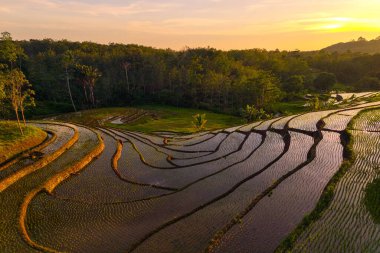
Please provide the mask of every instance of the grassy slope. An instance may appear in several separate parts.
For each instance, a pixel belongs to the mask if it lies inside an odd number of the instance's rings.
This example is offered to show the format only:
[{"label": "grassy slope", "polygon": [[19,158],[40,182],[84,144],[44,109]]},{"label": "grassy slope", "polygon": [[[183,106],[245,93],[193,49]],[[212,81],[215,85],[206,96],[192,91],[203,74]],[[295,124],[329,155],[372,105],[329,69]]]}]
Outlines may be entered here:
[{"label": "grassy slope", "polygon": [[61,115],[55,118],[58,120],[69,121],[82,124],[91,125],[97,125],[100,120],[114,116],[128,115],[128,114],[137,109],[142,109],[156,115],[156,119],[151,116],[146,116],[136,121],[129,124],[120,125],[112,124],[108,122],[104,125],[133,131],[147,132],[166,131],[184,133],[191,133],[195,130],[192,126],[192,115],[199,113],[206,113],[206,118],[208,121],[206,125],[206,130],[220,129],[243,124],[245,123],[241,118],[229,115],[215,113],[202,110],[184,108],[180,108],[168,106],[148,105],[145,106],[139,106],[131,108],[105,108],[83,111],[79,113],[73,113]]},{"label": "grassy slope", "polygon": [[80,111],[81,112],[64,114],[52,118],[61,121],[79,123],[79,124],[95,126],[99,125],[99,121],[103,119],[109,118],[114,116],[118,116],[127,115],[131,112],[131,108],[99,108],[101,109],[96,109]]},{"label": "grassy slope", "polygon": [[304,113],[309,111],[309,108],[304,106],[307,101],[305,100],[301,100],[303,101],[282,102],[278,102],[273,104],[272,107],[273,110],[281,113],[287,115],[292,115],[297,114]]},{"label": "grassy slope", "polygon": [[[211,130],[227,128],[232,126],[244,124],[245,122],[242,118],[224,114],[209,112],[211,111],[187,108],[180,108],[171,106],[153,105],[146,105],[144,106],[109,108],[104,108],[82,111],[75,113],[71,113],[63,114],[53,118],[53,119],[61,121],[78,123],[83,125],[98,126],[102,124],[98,123],[102,120],[116,116],[127,116],[133,114],[138,110],[142,110],[150,112],[150,116],[145,116],[138,120],[128,124],[118,125],[107,122],[103,123],[106,126],[118,128],[133,131],[138,131],[147,133],[165,131],[183,133],[191,133],[196,130],[192,127],[192,115],[199,113],[206,113],[207,124],[205,130]],[[309,108],[304,106],[306,100],[299,100],[290,102],[280,102],[272,104],[272,110],[287,115],[291,115],[309,112]],[[368,102],[380,101],[380,96],[370,98],[364,98]],[[342,108],[347,107],[346,103],[339,106],[335,106],[335,108]]]},{"label": "grassy slope", "polygon": [[141,106],[139,108],[157,113],[159,117],[158,119],[153,119],[150,117],[145,117],[138,121],[128,125],[113,125],[113,126],[133,131],[149,132],[164,131],[186,133],[191,133],[195,130],[192,125],[193,115],[199,113],[206,113],[206,119],[208,120],[205,130],[209,130],[220,129],[243,124],[244,122],[241,118],[229,115],[210,112],[203,110],[183,108],[179,108],[167,106]]},{"label": "grassy slope", "polygon": [[37,127],[29,126],[23,128],[24,132],[24,135],[21,134],[18,128],[17,123],[10,121],[0,121],[0,163],[1,163],[15,155],[21,152],[31,148],[35,146],[44,141],[47,136],[46,132],[43,131]]}]

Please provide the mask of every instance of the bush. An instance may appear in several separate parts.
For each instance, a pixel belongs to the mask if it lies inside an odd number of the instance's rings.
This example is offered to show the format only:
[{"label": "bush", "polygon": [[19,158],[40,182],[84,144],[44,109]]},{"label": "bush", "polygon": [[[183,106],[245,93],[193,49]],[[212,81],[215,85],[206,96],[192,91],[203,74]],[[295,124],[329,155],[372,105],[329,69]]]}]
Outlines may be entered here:
[{"label": "bush", "polygon": [[267,119],[271,118],[271,115],[266,113],[264,109],[260,108],[260,109],[255,108],[255,106],[253,105],[246,105],[246,107],[244,110],[242,107],[241,112],[241,116],[245,118],[247,121],[248,122],[252,122],[256,120],[260,120]]},{"label": "bush", "polygon": [[200,130],[204,129],[205,125],[207,122],[206,118],[206,114],[195,114],[197,115],[193,115],[193,119],[194,119],[192,123],[193,123],[194,128],[198,129],[196,130],[198,131],[202,131]]}]

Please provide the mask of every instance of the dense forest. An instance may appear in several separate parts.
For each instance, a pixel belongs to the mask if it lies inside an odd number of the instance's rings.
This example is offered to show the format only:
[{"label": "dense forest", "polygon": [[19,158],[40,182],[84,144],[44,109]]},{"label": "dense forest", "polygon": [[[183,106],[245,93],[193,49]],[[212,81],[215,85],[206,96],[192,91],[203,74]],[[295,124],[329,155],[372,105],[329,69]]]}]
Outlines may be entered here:
[{"label": "dense forest", "polygon": [[[137,103],[158,103],[179,106],[200,108],[234,113],[248,104],[270,111],[273,103],[279,101],[290,101],[309,93],[319,93],[335,90],[344,91],[361,90],[380,90],[380,54],[373,55],[349,52],[341,53],[333,53],[325,51],[304,52],[296,51],[269,51],[262,49],[221,51],[211,48],[186,48],[180,51],[168,49],[158,49],[136,45],[111,44],[106,45],[89,42],[71,42],[66,40],[56,41],[49,39],[42,40],[13,41],[17,49],[17,56],[13,63],[7,60],[4,53],[0,54],[0,63],[8,64],[8,68],[19,68],[33,86],[36,101],[65,105],[68,111],[95,107],[131,105]],[[5,38],[1,38],[0,51],[4,49]]]}]

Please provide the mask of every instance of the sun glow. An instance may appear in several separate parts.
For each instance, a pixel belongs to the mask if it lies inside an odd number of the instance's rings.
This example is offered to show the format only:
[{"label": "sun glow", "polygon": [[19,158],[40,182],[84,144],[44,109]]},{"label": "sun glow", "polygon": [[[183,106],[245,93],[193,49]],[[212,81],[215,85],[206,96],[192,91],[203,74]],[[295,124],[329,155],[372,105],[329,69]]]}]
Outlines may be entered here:
[{"label": "sun glow", "polygon": [[367,32],[380,32],[380,19],[376,20],[372,19],[360,18],[336,17],[330,18],[324,18],[316,19],[300,20],[297,22],[299,26],[303,26],[305,30],[315,31],[338,32],[366,31]]},{"label": "sun glow", "polygon": [[324,29],[329,30],[342,28],[344,25],[342,24],[330,24],[322,26],[321,25],[321,29]]}]

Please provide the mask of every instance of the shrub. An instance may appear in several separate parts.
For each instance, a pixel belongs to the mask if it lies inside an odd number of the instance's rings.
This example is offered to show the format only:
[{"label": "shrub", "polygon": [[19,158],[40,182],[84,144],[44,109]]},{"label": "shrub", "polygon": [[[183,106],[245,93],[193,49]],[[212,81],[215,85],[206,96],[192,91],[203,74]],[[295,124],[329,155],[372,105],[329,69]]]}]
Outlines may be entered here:
[{"label": "shrub", "polygon": [[245,118],[247,121],[248,122],[252,122],[256,120],[258,120],[267,119],[271,117],[271,115],[266,113],[264,109],[260,108],[261,109],[257,109],[254,105],[246,105],[246,107],[244,110],[242,107],[241,112],[241,116]]},{"label": "shrub", "polygon": [[193,119],[194,119],[192,123],[193,123],[194,129],[195,127],[197,131],[202,131],[200,130],[204,129],[205,125],[207,122],[206,118],[206,114],[195,114],[194,116],[193,114]]}]

